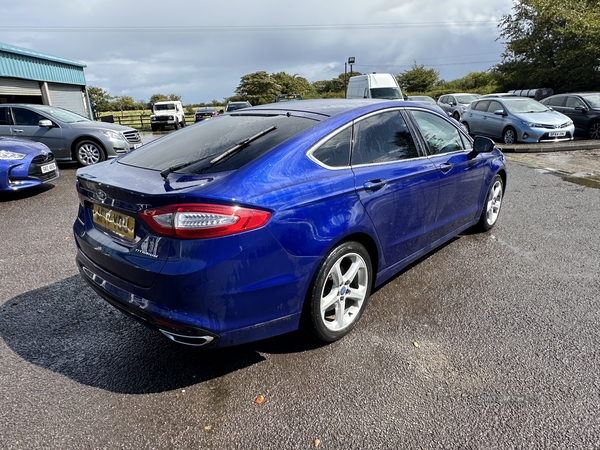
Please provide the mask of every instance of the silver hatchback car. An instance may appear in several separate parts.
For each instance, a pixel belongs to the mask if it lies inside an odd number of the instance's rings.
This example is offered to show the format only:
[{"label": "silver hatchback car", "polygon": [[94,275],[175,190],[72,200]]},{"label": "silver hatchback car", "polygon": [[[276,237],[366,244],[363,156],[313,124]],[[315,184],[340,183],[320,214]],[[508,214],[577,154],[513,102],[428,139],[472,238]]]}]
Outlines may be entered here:
[{"label": "silver hatchback car", "polygon": [[138,130],[117,124],[93,121],[85,117],[63,108],[44,105],[18,104],[0,104],[0,136],[20,138],[41,142],[49,147],[58,161],[69,161],[74,160],[85,166],[119,156],[142,145]]},{"label": "silver hatchback car", "polygon": [[471,135],[481,135],[496,139],[500,139],[506,144],[511,144],[519,142],[526,143],[549,142],[573,140],[574,128],[573,121],[566,116],[549,108],[538,101],[525,97],[498,97],[481,99],[470,104],[463,116],[461,121],[463,125]]}]

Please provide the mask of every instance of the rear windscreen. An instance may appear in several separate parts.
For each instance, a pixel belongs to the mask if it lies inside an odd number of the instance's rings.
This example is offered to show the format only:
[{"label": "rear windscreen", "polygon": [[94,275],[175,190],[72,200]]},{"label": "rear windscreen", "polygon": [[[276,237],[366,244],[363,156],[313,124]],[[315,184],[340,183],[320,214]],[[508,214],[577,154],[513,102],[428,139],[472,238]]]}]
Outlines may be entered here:
[{"label": "rear windscreen", "polygon": [[[186,127],[147,144],[119,158],[120,163],[132,166],[161,171],[171,167],[193,163],[189,167],[178,169],[179,172],[194,173],[211,173],[237,169],[273,148],[284,141],[316,123],[316,121],[308,118],[283,115],[223,115]],[[231,155],[220,159],[218,157],[240,145]],[[255,137],[249,144],[243,144],[247,139]]]}]

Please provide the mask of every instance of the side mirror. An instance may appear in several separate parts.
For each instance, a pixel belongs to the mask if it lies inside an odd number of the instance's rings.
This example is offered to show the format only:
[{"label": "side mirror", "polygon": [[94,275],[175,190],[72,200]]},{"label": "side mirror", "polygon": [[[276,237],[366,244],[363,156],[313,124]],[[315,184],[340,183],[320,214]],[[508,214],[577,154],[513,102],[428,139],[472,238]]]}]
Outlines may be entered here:
[{"label": "side mirror", "polygon": [[481,136],[476,136],[473,143],[473,150],[477,153],[487,153],[492,151],[495,147],[495,142],[488,138]]},{"label": "side mirror", "polygon": [[501,116],[505,115],[505,111],[501,109],[497,110],[496,110],[492,113],[496,115],[501,115]]},{"label": "side mirror", "polygon": [[43,119],[39,121],[38,125],[39,127],[43,127],[52,128],[53,126],[53,124],[51,120]]}]

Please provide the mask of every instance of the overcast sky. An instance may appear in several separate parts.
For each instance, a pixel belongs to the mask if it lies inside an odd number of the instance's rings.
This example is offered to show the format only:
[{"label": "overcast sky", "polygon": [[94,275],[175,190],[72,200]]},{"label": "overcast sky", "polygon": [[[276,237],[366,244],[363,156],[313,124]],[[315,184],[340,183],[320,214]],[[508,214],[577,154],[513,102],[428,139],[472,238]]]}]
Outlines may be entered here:
[{"label": "overcast sky", "polygon": [[387,72],[398,74],[410,69],[414,62],[439,72],[440,79],[454,80],[474,71],[485,71],[499,62],[503,47],[497,26],[502,15],[511,13],[512,0],[173,0],[22,0],[0,2],[0,42],[86,64],[85,74],[88,85],[104,88],[112,95],[127,95],[146,102],[155,93],[181,95],[184,104],[217,101],[233,95],[243,75],[259,71],[271,73],[284,72],[304,77],[311,82],[332,79],[343,73],[348,57],[355,57],[354,70],[364,73]]}]

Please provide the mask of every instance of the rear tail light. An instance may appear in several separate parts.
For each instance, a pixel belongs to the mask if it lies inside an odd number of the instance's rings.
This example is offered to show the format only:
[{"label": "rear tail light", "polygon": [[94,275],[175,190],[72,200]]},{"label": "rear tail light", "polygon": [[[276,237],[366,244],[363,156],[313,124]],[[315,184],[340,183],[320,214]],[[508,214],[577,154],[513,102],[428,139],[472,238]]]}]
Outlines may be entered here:
[{"label": "rear tail light", "polygon": [[271,213],[266,211],[232,206],[204,204],[178,204],[141,211],[140,218],[158,235],[189,239],[196,239],[218,237],[230,235],[248,231],[264,226],[271,217]]}]

